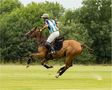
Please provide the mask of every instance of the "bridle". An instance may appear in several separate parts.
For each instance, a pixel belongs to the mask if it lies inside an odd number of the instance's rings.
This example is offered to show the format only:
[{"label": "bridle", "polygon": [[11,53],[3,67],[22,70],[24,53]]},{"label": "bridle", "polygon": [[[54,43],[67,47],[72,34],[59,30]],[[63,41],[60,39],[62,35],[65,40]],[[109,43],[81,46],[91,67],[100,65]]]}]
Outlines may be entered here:
[{"label": "bridle", "polygon": [[[24,35],[31,38],[35,38],[37,41],[39,46],[43,46],[45,41],[46,41],[46,38],[42,35],[42,31],[39,30],[41,29],[36,27],[34,28]],[[35,36],[32,36],[33,35]]]}]

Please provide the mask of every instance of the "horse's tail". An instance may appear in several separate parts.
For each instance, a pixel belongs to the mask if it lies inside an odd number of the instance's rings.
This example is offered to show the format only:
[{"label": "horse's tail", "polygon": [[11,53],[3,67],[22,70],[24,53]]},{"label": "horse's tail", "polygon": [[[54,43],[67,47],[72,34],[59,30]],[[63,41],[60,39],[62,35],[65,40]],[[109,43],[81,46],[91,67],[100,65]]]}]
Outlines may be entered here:
[{"label": "horse's tail", "polygon": [[94,50],[85,44],[82,44],[81,47],[83,48],[87,48],[90,53],[92,53]]}]

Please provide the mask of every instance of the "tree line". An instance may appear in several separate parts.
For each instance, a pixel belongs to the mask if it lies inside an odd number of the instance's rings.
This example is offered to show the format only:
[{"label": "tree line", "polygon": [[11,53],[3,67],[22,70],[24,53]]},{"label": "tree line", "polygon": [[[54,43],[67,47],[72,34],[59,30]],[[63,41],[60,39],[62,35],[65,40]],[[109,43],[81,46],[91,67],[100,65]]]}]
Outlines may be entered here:
[{"label": "tree line", "polygon": [[[41,27],[43,24],[43,20],[40,18],[43,13],[47,13],[50,15],[51,19],[56,19],[59,25],[59,27],[61,31],[61,35],[64,35],[65,39],[74,39],[82,43],[86,44],[94,50],[94,53],[93,51],[91,55],[86,48],[84,51],[81,56],[77,57],[75,62],[73,63],[91,64],[98,63],[103,63],[103,64],[107,63],[111,63],[111,25],[112,21],[111,14],[111,0],[83,0],[82,5],[82,7],[77,9],[66,9],[61,5],[58,3],[51,2],[37,3],[33,2],[25,6],[18,0],[0,0],[0,61],[5,63],[6,62],[25,62],[26,56],[27,58],[30,53],[38,51],[37,50],[38,42],[37,43],[34,39],[30,39],[24,40],[24,37],[25,33],[32,29],[34,26]],[[48,36],[48,32],[47,29],[44,33],[44,35]]]}]

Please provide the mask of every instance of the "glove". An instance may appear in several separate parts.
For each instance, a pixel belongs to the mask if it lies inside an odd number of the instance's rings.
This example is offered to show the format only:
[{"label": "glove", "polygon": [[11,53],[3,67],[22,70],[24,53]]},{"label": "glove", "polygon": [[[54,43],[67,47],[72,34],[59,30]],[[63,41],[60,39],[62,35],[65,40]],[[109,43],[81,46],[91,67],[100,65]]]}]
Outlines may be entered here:
[{"label": "glove", "polygon": [[42,29],[38,30],[41,32],[42,32]]}]

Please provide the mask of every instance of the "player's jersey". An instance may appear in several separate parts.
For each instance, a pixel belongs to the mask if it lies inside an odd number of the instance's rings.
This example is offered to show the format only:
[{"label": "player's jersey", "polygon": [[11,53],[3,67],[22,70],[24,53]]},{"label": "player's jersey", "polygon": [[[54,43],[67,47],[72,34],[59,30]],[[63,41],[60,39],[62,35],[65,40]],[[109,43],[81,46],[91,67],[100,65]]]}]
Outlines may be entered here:
[{"label": "player's jersey", "polygon": [[49,32],[52,33],[56,31],[58,31],[58,29],[56,25],[56,22],[53,20],[46,19],[45,22],[45,24],[48,24]]}]

